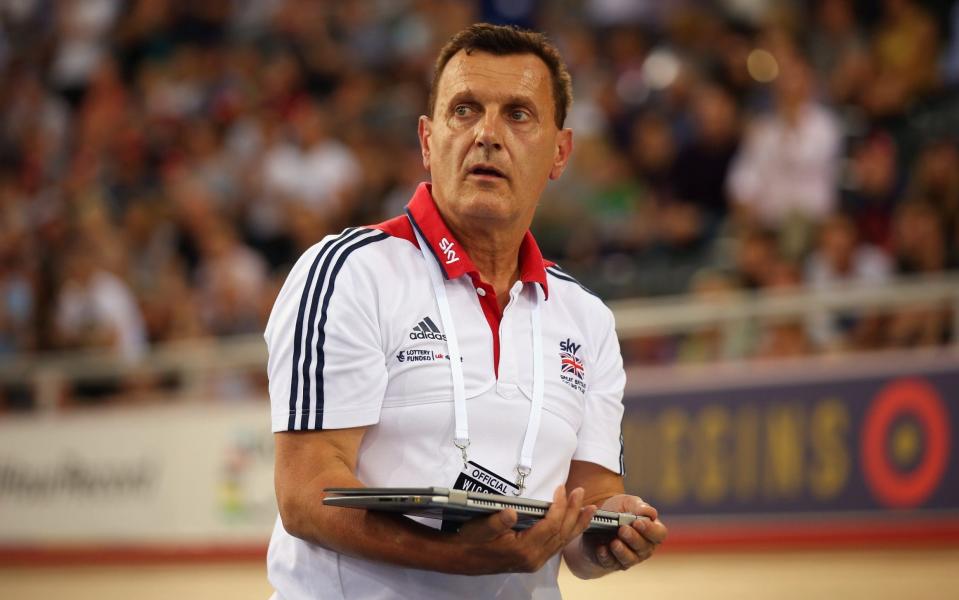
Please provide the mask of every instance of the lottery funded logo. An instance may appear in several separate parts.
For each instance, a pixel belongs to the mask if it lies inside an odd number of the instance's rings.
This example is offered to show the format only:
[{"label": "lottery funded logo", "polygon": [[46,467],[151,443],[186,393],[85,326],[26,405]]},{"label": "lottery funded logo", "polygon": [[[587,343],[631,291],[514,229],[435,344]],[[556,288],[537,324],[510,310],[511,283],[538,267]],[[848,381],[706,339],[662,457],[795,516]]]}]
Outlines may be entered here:
[{"label": "lottery funded logo", "polygon": [[408,363],[425,362],[430,362],[438,360],[450,360],[449,354],[446,354],[427,349],[409,349],[399,351],[396,356],[397,361],[401,363],[410,362]]},{"label": "lottery funded logo", "polygon": [[584,393],[586,388],[584,377],[585,377],[585,369],[584,362],[578,355],[581,345],[574,342],[568,338],[560,343],[560,350],[559,354],[561,361],[561,368],[560,377],[563,382],[579,392]]}]

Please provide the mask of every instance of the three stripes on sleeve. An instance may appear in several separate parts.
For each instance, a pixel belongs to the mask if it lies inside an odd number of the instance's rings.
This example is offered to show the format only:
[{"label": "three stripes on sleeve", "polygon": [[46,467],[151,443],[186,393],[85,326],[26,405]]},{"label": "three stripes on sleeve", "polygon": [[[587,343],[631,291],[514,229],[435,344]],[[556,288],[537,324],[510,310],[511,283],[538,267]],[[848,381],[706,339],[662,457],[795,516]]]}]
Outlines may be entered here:
[{"label": "three stripes on sleeve", "polygon": [[366,228],[348,228],[338,235],[331,237],[325,241],[311,263],[299,301],[294,331],[291,381],[290,385],[288,430],[321,429],[324,403],[323,369],[325,364],[324,347],[329,305],[335,289],[337,276],[350,255],[361,248],[389,237],[388,233]]}]

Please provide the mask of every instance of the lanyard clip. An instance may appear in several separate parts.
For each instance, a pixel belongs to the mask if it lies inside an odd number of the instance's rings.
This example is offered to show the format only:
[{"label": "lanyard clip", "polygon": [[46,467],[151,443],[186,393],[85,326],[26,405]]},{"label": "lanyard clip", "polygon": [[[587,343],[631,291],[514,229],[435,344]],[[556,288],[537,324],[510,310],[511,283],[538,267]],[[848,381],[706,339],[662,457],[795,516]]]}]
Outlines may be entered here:
[{"label": "lanyard clip", "polygon": [[519,465],[516,468],[517,474],[518,474],[516,482],[518,490],[517,492],[513,492],[513,496],[521,496],[525,490],[525,480],[531,472],[531,468]]},{"label": "lanyard clip", "polygon": [[462,441],[454,439],[454,445],[460,450],[463,462],[463,467],[465,470],[468,466],[468,457],[467,450],[470,444],[469,439]]}]

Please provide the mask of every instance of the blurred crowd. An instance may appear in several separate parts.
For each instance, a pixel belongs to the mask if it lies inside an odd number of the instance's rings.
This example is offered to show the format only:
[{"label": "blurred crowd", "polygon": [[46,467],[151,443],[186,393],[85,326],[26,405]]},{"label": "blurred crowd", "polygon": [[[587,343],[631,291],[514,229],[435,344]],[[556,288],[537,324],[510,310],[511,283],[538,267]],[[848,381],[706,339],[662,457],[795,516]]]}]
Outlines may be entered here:
[{"label": "blurred crowd", "polygon": [[[606,299],[688,293],[708,299],[799,287],[825,289],[847,282],[885,283],[898,275],[940,273],[956,267],[959,252],[959,4],[950,1],[594,0],[535,1],[365,0],[342,2],[307,0],[19,0],[0,3],[0,357],[55,350],[108,348],[132,362],[157,343],[260,332],[292,260],[325,235],[351,225],[376,223],[400,212],[417,183],[425,178],[415,134],[437,50],[452,34],[475,20],[512,23],[545,31],[560,48],[574,77],[574,106],[567,123],[576,136],[573,162],[560,181],[548,189],[534,227],[544,253]],[[953,336],[948,309],[933,306],[891,314],[855,314],[720,337],[715,330],[676,339],[645,340],[626,348],[630,358],[655,362],[753,355],[782,356],[836,348],[876,348],[944,343]]]}]

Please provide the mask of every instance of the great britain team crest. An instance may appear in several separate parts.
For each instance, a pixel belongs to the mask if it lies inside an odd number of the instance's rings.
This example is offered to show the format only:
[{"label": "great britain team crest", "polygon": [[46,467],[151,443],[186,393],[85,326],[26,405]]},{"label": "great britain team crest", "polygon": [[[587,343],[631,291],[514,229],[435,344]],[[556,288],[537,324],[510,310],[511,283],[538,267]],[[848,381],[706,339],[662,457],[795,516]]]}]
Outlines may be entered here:
[{"label": "great britain team crest", "polygon": [[584,361],[577,355],[582,345],[574,343],[572,340],[568,339],[560,342],[560,350],[561,368],[560,377],[563,382],[579,392],[584,393],[586,388],[584,377],[585,377],[585,370]]}]

